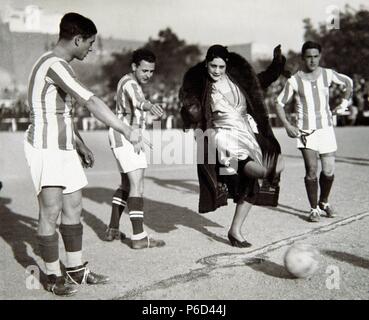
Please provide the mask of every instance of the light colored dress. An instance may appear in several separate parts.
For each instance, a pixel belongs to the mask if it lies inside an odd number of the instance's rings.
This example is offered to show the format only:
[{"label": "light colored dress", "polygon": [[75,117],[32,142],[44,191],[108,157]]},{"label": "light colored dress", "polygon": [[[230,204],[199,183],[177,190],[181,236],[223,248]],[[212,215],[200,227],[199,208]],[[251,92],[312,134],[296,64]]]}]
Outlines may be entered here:
[{"label": "light colored dress", "polygon": [[254,133],[258,133],[257,126],[253,118],[247,112],[246,100],[240,89],[225,75],[227,81],[229,85],[230,90],[221,92],[213,83],[211,96],[212,120],[212,125],[215,130],[215,141],[218,152],[218,156],[219,162],[232,170],[229,166],[231,165],[231,160],[244,160],[250,157],[262,166],[262,151],[255,137]]}]

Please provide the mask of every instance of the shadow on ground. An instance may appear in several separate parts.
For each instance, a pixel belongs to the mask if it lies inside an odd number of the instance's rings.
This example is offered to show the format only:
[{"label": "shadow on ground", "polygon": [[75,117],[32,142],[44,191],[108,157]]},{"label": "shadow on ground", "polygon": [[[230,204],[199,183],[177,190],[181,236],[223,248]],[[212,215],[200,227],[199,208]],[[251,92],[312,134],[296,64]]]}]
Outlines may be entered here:
[{"label": "shadow on ground", "polygon": [[[144,177],[151,180],[160,186],[171,190],[176,189],[185,193],[199,193],[199,189],[197,180],[180,180],[171,179],[167,180],[163,179],[159,179],[155,177]],[[267,208],[273,211],[276,211],[293,215],[305,221],[309,221],[308,216],[308,211],[301,210],[287,205],[280,204],[276,207],[269,207]],[[197,184],[190,183],[191,181],[195,181]]]},{"label": "shadow on ground", "polygon": [[322,250],[322,253],[335,259],[344,262],[349,263],[357,267],[366,268],[364,269],[369,269],[369,260],[363,258],[346,252],[343,252],[331,250]]},{"label": "shadow on ground", "polygon": [[266,259],[263,258],[258,261],[253,263],[247,264],[248,266],[254,270],[276,278],[287,279],[296,279],[296,277],[295,277],[289,273],[285,267],[275,263]]},{"label": "shadow on ground", "polygon": [[[27,247],[31,247],[35,255],[40,256],[37,240],[37,228],[38,222],[36,219],[30,218],[14,212],[7,206],[11,203],[11,198],[4,198],[0,197],[0,217],[1,221],[0,226],[0,237],[11,247],[15,260],[25,269],[26,269],[32,266],[38,266],[38,265],[34,258],[29,255],[27,251]],[[43,284],[46,278],[46,277],[42,270],[39,267],[40,273],[40,280]]]},{"label": "shadow on ground", "polygon": [[[195,230],[205,235],[212,240],[223,243],[228,244],[229,241],[207,230],[207,227],[212,227],[223,228],[223,226],[218,224],[191,210],[186,207],[179,206],[174,204],[157,201],[145,198],[145,211],[144,222],[147,227],[158,233],[168,233],[178,228],[177,226],[181,225]],[[115,191],[112,189],[99,187],[83,188],[83,195],[84,197],[96,202],[111,205],[112,197]],[[103,239],[107,224],[94,215],[84,209],[83,214],[84,222],[92,228],[100,239]],[[124,221],[128,221],[125,217]]]},{"label": "shadow on ground", "polygon": [[308,217],[309,211],[300,210],[293,207],[281,204],[277,204],[279,205],[276,207],[269,207],[267,208],[273,211],[276,211],[293,215],[299,218],[304,221],[309,221]]},{"label": "shadow on ground", "polygon": [[[172,179],[160,179],[155,177],[149,176],[148,176],[144,178],[147,179],[151,180],[158,185],[165,188],[173,190],[174,189],[181,192],[186,193],[193,193],[198,194],[199,190],[198,181],[193,179],[184,180]],[[195,181],[195,184],[191,183],[191,181]]]}]

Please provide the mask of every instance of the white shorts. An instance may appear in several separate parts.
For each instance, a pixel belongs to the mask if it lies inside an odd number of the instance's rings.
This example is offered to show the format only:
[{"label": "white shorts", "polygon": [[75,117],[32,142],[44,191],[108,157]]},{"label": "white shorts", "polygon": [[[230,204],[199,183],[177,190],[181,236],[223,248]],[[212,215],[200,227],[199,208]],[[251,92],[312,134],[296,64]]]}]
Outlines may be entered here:
[{"label": "white shorts", "polygon": [[148,167],[147,163],[146,154],[142,151],[138,154],[134,152],[134,149],[132,144],[126,140],[127,141],[123,141],[123,146],[111,149],[117,162],[118,168],[120,172],[126,173],[134,171],[138,169],[144,169]]},{"label": "white shorts", "polygon": [[306,136],[306,147],[302,142],[301,138],[297,138],[297,148],[305,148],[310,149],[316,151],[320,154],[335,152],[337,149],[337,145],[333,126],[315,130],[312,134]]},{"label": "white shorts", "polygon": [[79,157],[76,150],[44,149],[38,149],[34,147],[26,141],[24,143],[24,149],[27,162],[30,169],[32,178],[37,194],[39,194],[43,186],[62,186],[64,194],[71,193],[81,189],[88,184],[87,179]]}]

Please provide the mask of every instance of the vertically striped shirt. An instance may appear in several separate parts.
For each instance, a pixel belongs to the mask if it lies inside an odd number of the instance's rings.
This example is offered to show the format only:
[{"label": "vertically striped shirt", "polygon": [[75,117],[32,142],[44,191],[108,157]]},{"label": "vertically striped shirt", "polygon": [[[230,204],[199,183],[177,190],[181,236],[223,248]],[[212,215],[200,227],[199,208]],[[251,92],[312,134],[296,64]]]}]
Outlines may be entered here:
[{"label": "vertically striped shirt", "polygon": [[289,78],[284,87],[284,88],[277,98],[277,104],[283,108],[291,99],[295,92],[296,100],[297,128],[304,130],[320,129],[326,127],[333,126],[332,114],[330,110],[329,101],[329,88],[332,83],[343,85],[352,93],[353,87],[353,82],[348,76],[341,74],[331,69],[321,68],[321,72],[315,81],[307,79],[304,72],[299,71]]},{"label": "vertically striped shirt", "polygon": [[39,58],[33,67],[29,78],[28,93],[28,101],[30,112],[31,123],[26,133],[26,138],[29,143],[36,148],[45,149],[57,149],[68,150],[75,149],[75,140],[73,127],[72,106],[74,101],[81,105],[85,105],[93,93],[86,89],[77,79],[70,65],[64,60],[58,57],[52,52],[47,52]]},{"label": "vertically striped shirt", "polygon": [[[147,101],[140,85],[132,73],[123,76],[120,80],[117,86],[116,107],[116,113],[119,119],[128,124],[134,129],[145,129],[146,113],[143,108],[144,105]],[[109,131],[109,139],[111,148],[122,147],[124,139],[120,133],[110,128]]]}]

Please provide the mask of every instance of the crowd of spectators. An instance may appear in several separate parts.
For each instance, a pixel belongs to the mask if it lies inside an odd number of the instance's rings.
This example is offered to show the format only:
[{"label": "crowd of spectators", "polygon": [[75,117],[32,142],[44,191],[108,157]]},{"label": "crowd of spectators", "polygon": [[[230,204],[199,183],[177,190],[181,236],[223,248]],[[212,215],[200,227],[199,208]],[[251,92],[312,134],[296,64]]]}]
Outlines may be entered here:
[{"label": "crowd of spectators", "polygon": [[[18,130],[24,130],[28,124],[29,112],[27,107],[26,92],[22,92],[15,89],[5,89],[0,90],[0,130]],[[368,96],[369,90],[369,81],[359,76],[353,76],[354,91],[349,110],[346,114],[337,118],[337,126],[358,125],[369,125],[369,100]],[[155,103],[159,103],[164,108],[164,114],[161,120],[161,128],[181,128],[182,124],[179,112],[178,88],[172,90],[155,93],[150,97]],[[285,80],[281,77],[269,87],[265,95],[265,102],[268,108],[272,125],[276,127],[281,125],[275,114],[275,98],[282,90]],[[85,130],[100,129],[105,128],[96,119],[92,118],[87,109],[82,107],[76,107],[75,114],[77,121],[77,125]],[[332,86],[330,104],[332,109],[340,103],[343,88],[339,86]],[[114,93],[109,93],[104,96],[105,102],[113,109],[115,108]],[[294,101],[289,105],[287,111],[288,116],[294,117]],[[148,127],[152,127],[155,118],[149,118]]]}]

